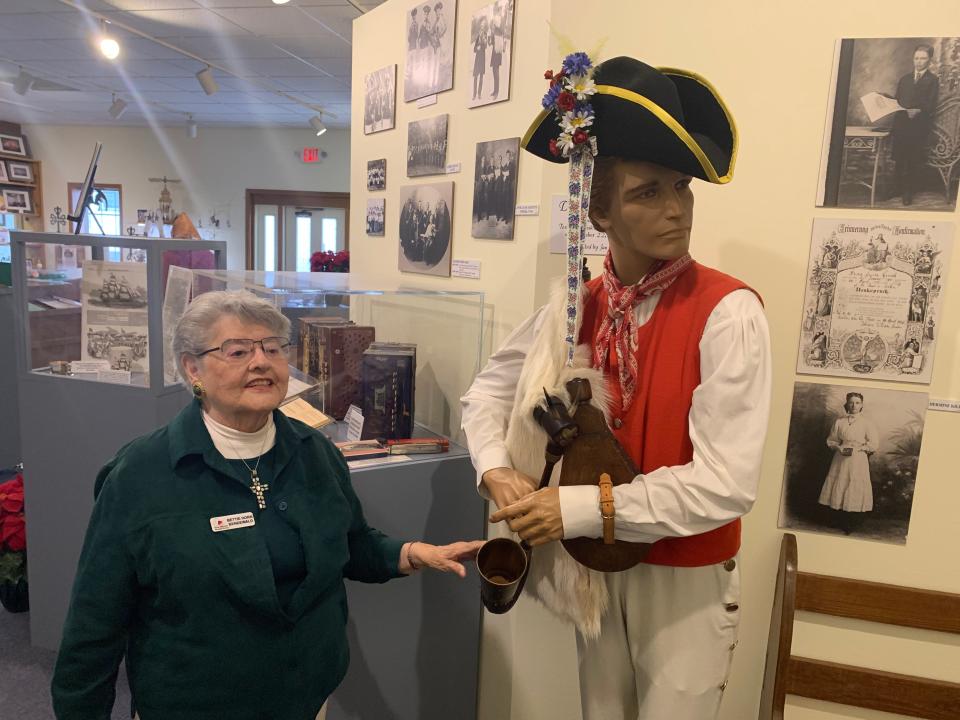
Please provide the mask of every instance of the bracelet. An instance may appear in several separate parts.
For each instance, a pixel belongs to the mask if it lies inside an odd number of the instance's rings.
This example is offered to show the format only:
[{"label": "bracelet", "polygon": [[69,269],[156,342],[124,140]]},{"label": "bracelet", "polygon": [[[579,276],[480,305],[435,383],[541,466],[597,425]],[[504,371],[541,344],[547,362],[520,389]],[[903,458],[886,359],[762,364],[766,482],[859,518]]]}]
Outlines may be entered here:
[{"label": "bracelet", "polygon": [[407,563],[410,568],[415,571],[419,570],[423,566],[418,566],[413,562],[412,553],[412,547],[417,541],[411,541],[407,546],[407,550],[406,557]]}]

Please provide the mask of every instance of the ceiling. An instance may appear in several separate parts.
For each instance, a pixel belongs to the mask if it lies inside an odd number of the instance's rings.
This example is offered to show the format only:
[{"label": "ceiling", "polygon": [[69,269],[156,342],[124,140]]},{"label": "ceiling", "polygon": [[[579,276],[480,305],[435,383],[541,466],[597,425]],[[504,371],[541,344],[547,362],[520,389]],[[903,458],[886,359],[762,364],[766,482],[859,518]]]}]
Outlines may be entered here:
[{"label": "ceiling", "polygon": [[[0,0],[0,119],[20,123],[57,124],[186,125],[190,117],[201,126],[248,126],[303,127],[317,111],[296,101],[319,107],[332,114],[322,117],[329,127],[349,127],[350,117],[351,36],[353,20],[384,0],[294,0],[280,7],[267,0]],[[96,44],[100,20],[74,6],[80,6],[229,70],[211,69],[220,89],[213,96],[206,96],[194,75],[206,65],[142,36],[110,24],[109,32],[121,45],[121,56],[112,62],[102,56]],[[16,94],[11,83],[21,69],[40,80],[23,96]],[[115,121],[107,114],[114,94],[128,102],[126,112]]]}]

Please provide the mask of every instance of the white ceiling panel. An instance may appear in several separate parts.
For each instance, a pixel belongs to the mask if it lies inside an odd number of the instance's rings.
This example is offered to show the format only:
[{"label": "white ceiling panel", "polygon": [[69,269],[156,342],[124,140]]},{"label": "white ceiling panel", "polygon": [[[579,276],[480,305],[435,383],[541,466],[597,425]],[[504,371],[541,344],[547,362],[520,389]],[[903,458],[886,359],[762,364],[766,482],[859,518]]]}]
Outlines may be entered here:
[{"label": "white ceiling panel", "polygon": [[[320,107],[336,113],[327,125],[346,128],[350,118],[351,33],[353,20],[361,13],[346,0],[297,0],[283,7],[264,0],[83,0],[88,13],[56,0],[0,0],[0,78],[16,75],[19,66],[45,80],[76,88],[76,92],[29,91],[26,96],[16,96],[9,84],[0,82],[0,117],[14,121],[140,125],[152,122],[184,124],[189,113],[200,124],[300,126]],[[121,44],[120,61],[110,62],[100,56],[94,39],[101,21],[91,13],[101,13],[113,23],[110,31]],[[194,75],[209,62],[220,89],[212,97],[203,93]],[[120,121],[110,121],[106,111],[114,92],[131,104]],[[120,25],[130,26],[147,37],[123,30]],[[380,2],[364,0],[363,7],[373,8]],[[281,97],[273,89],[294,98]]]}]

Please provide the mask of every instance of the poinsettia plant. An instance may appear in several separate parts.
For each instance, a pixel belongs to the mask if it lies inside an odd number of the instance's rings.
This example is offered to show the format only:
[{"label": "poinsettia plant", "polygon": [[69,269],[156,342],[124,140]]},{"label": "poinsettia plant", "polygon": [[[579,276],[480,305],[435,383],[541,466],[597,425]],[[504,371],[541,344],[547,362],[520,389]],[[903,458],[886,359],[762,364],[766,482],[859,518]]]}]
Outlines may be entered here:
[{"label": "poinsettia plant", "polygon": [[0,584],[5,583],[15,584],[26,576],[26,547],[23,476],[18,474],[12,479],[0,484]]},{"label": "poinsettia plant", "polygon": [[313,253],[310,260],[312,272],[349,272],[349,251],[343,250],[338,252],[328,251],[320,251]]}]

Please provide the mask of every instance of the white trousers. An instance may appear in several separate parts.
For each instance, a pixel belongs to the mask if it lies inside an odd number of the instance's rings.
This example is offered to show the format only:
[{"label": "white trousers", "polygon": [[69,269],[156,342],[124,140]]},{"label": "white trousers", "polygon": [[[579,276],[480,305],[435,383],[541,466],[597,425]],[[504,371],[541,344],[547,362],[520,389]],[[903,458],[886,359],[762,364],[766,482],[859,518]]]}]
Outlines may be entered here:
[{"label": "white trousers", "polygon": [[600,637],[594,641],[577,636],[583,720],[711,720],[717,717],[738,639],[740,588],[738,559],[693,569],[640,564],[626,572],[606,574],[611,603],[603,620]]}]

